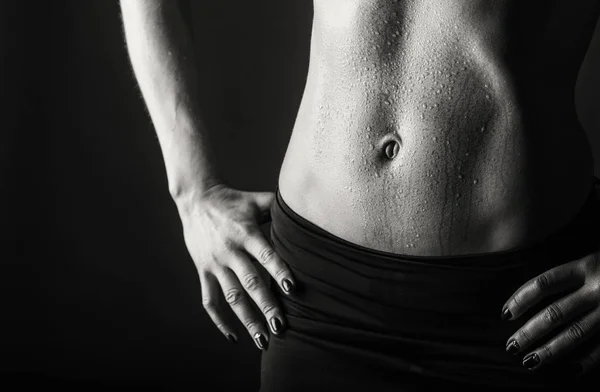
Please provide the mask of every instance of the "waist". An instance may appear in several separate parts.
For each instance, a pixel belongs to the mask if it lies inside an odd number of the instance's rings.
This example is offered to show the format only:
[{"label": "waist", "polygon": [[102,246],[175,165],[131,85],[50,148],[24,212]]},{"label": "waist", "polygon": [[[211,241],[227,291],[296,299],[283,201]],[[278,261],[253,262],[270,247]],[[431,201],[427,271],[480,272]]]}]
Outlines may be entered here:
[{"label": "waist", "polygon": [[365,361],[393,372],[401,370],[455,381],[493,385],[543,387],[564,380],[561,375],[540,376],[529,372],[503,350],[505,341],[523,321],[504,323],[500,321],[501,307],[510,294],[529,279],[552,267],[584,256],[599,248],[598,233],[590,230],[600,217],[598,193],[591,193],[580,212],[564,227],[539,241],[508,251],[460,256],[421,257],[379,251],[348,242],[315,225],[295,212],[287,205],[278,189],[271,211],[272,220],[271,233],[274,249],[291,269],[297,283],[297,291],[290,297],[278,293],[289,324],[288,341],[295,339],[315,347],[325,348],[330,353],[343,352],[358,361]]},{"label": "waist", "polygon": [[[343,239],[318,226],[296,213],[284,200],[278,187],[271,211],[272,220],[271,236],[277,252],[294,268],[317,279],[335,277],[335,281],[327,282],[343,291],[357,293],[364,298],[371,298],[378,302],[409,309],[427,309],[442,312],[458,313],[487,314],[487,310],[479,305],[486,303],[485,307],[497,299],[499,307],[509,294],[530,278],[554,266],[583,257],[600,248],[600,230],[596,228],[600,219],[600,180],[596,179],[594,186],[577,214],[565,225],[547,236],[510,250],[465,255],[443,256],[419,256],[382,251],[362,246]],[[496,318],[497,308],[489,315]]]}]

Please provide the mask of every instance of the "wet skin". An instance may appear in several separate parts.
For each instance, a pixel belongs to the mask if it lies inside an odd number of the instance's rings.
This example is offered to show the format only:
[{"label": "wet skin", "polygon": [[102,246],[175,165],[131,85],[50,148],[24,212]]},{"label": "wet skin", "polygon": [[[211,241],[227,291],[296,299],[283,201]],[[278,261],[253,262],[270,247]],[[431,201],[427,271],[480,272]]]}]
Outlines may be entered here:
[{"label": "wet skin", "polygon": [[283,198],[297,213],[335,235],[365,247],[396,253],[426,256],[456,255],[498,251],[517,247],[558,229],[576,214],[590,190],[593,167],[591,148],[575,114],[574,86],[598,16],[598,1],[524,1],[447,0],[443,1],[403,0],[315,0],[309,71],[303,98],[280,174],[279,185]]}]

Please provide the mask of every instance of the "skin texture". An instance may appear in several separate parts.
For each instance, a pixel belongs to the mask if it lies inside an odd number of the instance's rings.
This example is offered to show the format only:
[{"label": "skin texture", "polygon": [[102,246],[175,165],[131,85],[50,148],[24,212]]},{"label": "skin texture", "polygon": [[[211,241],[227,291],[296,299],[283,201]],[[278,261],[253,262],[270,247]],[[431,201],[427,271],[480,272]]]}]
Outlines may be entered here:
[{"label": "skin texture", "polygon": [[[340,238],[371,248],[395,253],[424,256],[446,256],[500,251],[517,247],[556,231],[577,213],[590,191],[593,168],[592,152],[575,113],[574,90],[577,76],[598,17],[598,1],[468,1],[316,0],[308,81],[279,179],[281,195],[298,214]],[[507,351],[522,358],[524,367],[536,371],[560,359],[594,337],[600,332],[600,253],[568,262],[526,282],[508,299],[502,310],[503,320],[516,320],[538,303],[546,306],[507,339]],[[587,372],[600,362],[600,348],[593,345],[565,368],[573,374]],[[552,302],[548,298],[563,294]]]},{"label": "skin texture", "polygon": [[[378,250],[426,256],[453,255],[504,250],[544,236],[570,221],[589,194],[593,172],[591,150],[575,115],[574,84],[598,15],[598,1],[468,1],[318,0],[315,5],[310,67],[305,93],[279,179],[281,194],[294,211],[341,238]],[[193,57],[181,12],[172,1],[121,0],[125,32],[132,65],[159,136],[171,191],[181,217],[186,244],[201,277],[203,307],[223,334],[236,340],[231,318],[234,313],[262,351],[268,347],[268,331],[279,334],[287,324],[254,259],[276,282],[287,295],[294,295],[294,277],[258,229],[267,220],[274,192],[245,192],[225,187],[214,168],[205,127],[195,104]],[[600,252],[563,264],[523,284],[506,302],[502,312],[504,320],[516,320],[541,301],[548,305],[509,337],[506,351],[522,356],[525,367],[538,370],[595,337],[600,329]],[[599,364],[600,346],[591,346],[575,364],[583,373]],[[564,295],[552,303],[547,299],[560,293]]]},{"label": "skin texture", "polygon": [[[309,72],[303,99],[279,177],[279,185],[283,198],[297,213],[338,237],[377,250],[420,256],[445,256],[500,251],[520,246],[565,226],[582,205],[590,190],[593,167],[592,152],[575,113],[574,90],[577,75],[598,17],[598,1],[471,1],[315,0]],[[397,142],[397,155],[391,160],[386,153],[389,141]]]}]

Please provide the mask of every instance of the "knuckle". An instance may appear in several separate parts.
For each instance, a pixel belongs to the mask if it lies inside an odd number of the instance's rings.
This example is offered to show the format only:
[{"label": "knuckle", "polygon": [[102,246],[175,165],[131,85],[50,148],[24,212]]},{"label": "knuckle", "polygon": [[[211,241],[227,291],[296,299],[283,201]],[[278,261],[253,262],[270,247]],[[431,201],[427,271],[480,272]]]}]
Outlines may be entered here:
[{"label": "knuckle", "polygon": [[549,345],[545,345],[541,347],[540,351],[544,358],[544,360],[549,360],[553,358],[554,356],[554,352]]},{"label": "knuckle", "polygon": [[213,265],[213,266],[218,265],[222,266],[227,259],[228,258],[224,257],[224,252],[220,251],[219,252],[215,251],[213,251],[210,255],[210,260]]},{"label": "knuckle", "polygon": [[221,250],[221,251],[217,253],[218,257],[222,259],[227,259],[227,255],[236,248],[236,242],[234,238],[228,236],[222,239]]},{"label": "knuckle", "polygon": [[259,323],[254,320],[248,320],[243,322],[244,326],[249,332],[253,332],[255,330],[259,328]]},{"label": "knuckle", "polygon": [[546,274],[542,274],[535,279],[535,285],[538,290],[542,292],[545,292],[550,286],[550,280]]},{"label": "knuckle", "polygon": [[593,296],[598,300],[600,300],[600,279],[596,279],[591,283],[590,284],[590,289]]},{"label": "knuckle", "polygon": [[227,290],[225,294],[225,298],[227,302],[230,306],[234,306],[240,303],[244,296],[242,291],[236,288],[232,288],[232,289]]},{"label": "knuckle", "polygon": [[582,325],[578,322],[574,322],[567,330],[567,335],[573,340],[578,340],[582,339],[585,335],[585,330]]},{"label": "knuckle", "polygon": [[275,251],[271,248],[270,247],[266,247],[262,249],[258,252],[259,262],[264,265],[265,265],[272,261],[273,260],[275,255]]},{"label": "knuckle", "polygon": [[282,276],[286,276],[288,275],[288,271],[286,269],[282,269],[278,271],[275,274],[274,278],[278,281],[282,279]]},{"label": "knuckle", "polygon": [[277,306],[275,305],[271,302],[264,302],[260,307],[263,314],[267,315],[277,310]]},{"label": "knuckle", "polygon": [[518,341],[522,343],[522,345],[526,345],[530,343],[531,341],[531,337],[529,331],[526,329],[521,329],[519,333]]},{"label": "knuckle", "polygon": [[563,319],[564,318],[563,313],[558,306],[557,306],[553,304],[549,306],[546,310],[544,314],[544,318],[548,323],[552,324],[556,324],[560,323]]},{"label": "knuckle", "polygon": [[237,226],[237,230],[240,235],[247,238],[254,234],[255,230],[255,225],[251,224],[252,223],[242,222],[244,223],[239,223]]},{"label": "knuckle", "polygon": [[213,298],[209,297],[202,299],[202,304],[205,310],[206,309],[207,311],[211,311],[215,309],[216,309],[216,302]]},{"label": "knuckle", "polygon": [[261,285],[261,281],[259,276],[252,273],[253,274],[248,274],[244,276],[243,283],[246,290],[251,291],[257,290]]},{"label": "knuckle", "polygon": [[519,308],[521,303],[521,297],[520,299],[519,295],[515,295],[512,299],[512,303],[513,303],[515,308]]}]

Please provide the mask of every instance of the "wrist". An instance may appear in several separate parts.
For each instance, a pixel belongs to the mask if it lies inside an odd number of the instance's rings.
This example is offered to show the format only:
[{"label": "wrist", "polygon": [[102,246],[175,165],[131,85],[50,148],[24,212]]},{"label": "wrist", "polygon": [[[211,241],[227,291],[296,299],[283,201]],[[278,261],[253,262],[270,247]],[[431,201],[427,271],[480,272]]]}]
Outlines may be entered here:
[{"label": "wrist", "polygon": [[172,199],[180,210],[182,209],[187,210],[187,206],[194,200],[198,200],[204,194],[209,190],[219,185],[224,185],[224,181],[217,177],[208,177],[199,180],[197,179],[193,181],[179,181],[169,185],[169,192]]}]

